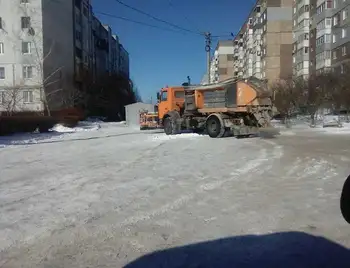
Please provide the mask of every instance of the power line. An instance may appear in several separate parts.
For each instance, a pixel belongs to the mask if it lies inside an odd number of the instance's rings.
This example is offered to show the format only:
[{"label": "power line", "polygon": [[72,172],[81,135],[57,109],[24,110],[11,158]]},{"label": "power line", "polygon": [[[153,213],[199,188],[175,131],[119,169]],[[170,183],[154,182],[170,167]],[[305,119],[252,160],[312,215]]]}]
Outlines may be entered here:
[{"label": "power line", "polygon": [[130,22],[138,24],[144,26],[155,28],[161,30],[173,32],[175,33],[188,34],[188,32],[180,31],[176,31],[178,30],[163,27],[146,23],[144,22],[133,20],[128,18],[122,17],[107,13],[103,12],[102,12],[96,11],[98,12],[94,12],[94,13],[102,15],[113,18]]},{"label": "power line", "polygon": [[204,33],[196,31],[191,30],[177,25],[159,18],[152,15],[148,13],[136,8],[129,5],[119,0],[114,0],[118,3],[126,7],[139,13],[147,16],[153,19],[179,29],[184,31],[204,36]]},{"label": "power line", "polygon": [[[192,22],[185,14],[182,14],[182,15],[185,19],[186,20],[190,23],[188,24],[191,24],[195,26],[196,30],[199,32],[204,32],[202,31],[195,25],[194,25],[193,20]],[[169,0],[168,2],[170,7],[174,9],[174,10],[176,9],[174,5],[173,4],[172,0]]]}]

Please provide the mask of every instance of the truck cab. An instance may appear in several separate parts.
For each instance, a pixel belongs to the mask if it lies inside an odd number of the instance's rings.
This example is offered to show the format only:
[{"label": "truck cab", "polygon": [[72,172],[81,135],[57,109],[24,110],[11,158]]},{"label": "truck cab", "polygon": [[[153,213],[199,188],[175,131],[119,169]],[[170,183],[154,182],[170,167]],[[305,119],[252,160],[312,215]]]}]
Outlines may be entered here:
[{"label": "truck cab", "polygon": [[181,114],[183,110],[184,106],[184,101],[185,94],[184,87],[166,87],[159,90],[161,91],[157,93],[158,105],[158,111],[159,119],[162,125],[163,120],[169,115],[169,112],[176,111]]}]

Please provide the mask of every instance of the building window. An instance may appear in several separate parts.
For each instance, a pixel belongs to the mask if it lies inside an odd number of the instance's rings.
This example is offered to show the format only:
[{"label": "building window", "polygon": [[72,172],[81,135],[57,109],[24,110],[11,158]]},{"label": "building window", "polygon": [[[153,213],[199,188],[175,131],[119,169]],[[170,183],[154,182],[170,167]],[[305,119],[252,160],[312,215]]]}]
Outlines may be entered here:
[{"label": "building window", "polygon": [[31,66],[23,66],[23,78],[25,79],[29,79],[33,78],[33,67]]},{"label": "building window", "polygon": [[0,67],[0,78],[1,80],[5,79],[5,67]]},{"label": "building window", "polygon": [[333,59],[337,59],[337,55],[336,50],[332,52],[332,57]]},{"label": "building window", "polygon": [[347,30],[348,29],[344,28],[342,30],[342,38],[345,38],[347,35]]},{"label": "building window", "polygon": [[84,16],[88,17],[88,8],[85,4],[83,7],[83,12]]},{"label": "building window", "polygon": [[76,30],[76,39],[80,41],[82,41],[82,33],[80,31]]},{"label": "building window", "polygon": [[308,54],[309,50],[309,47],[304,47],[304,53],[307,54]]},{"label": "building window", "polygon": [[333,4],[334,0],[327,0],[326,3],[326,8],[329,9],[330,9],[334,7],[334,2]]},{"label": "building window", "polygon": [[4,48],[4,43],[0,42],[0,55],[5,53]]},{"label": "building window", "polygon": [[347,53],[347,49],[346,45],[342,47],[342,56],[345,56]]},{"label": "building window", "polygon": [[325,34],[324,42],[327,43],[331,43],[331,35],[329,34]]},{"label": "building window", "polygon": [[26,103],[32,103],[33,101],[33,92],[31,91],[23,91],[23,102]]},{"label": "building window", "polygon": [[345,8],[342,12],[342,18],[343,20],[347,19],[348,14],[348,10],[346,9]]},{"label": "building window", "polygon": [[333,19],[333,24],[334,26],[338,24],[337,16],[334,16]]},{"label": "building window", "polygon": [[25,54],[31,54],[31,42],[22,42],[22,53]]},{"label": "building window", "polygon": [[332,23],[332,19],[330,18],[326,18],[325,20],[325,24],[326,28],[330,28]]},{"label": "building window", "polygon": [[335,39],[337,39],[335,34],[333,34],[332,37],[332,42],[335,43],[336,43],[337,40]]},{"label": "building window", "polygon": [[22,29],[26,29],[30,28],[30,17],[21,17],[21,27]]}]

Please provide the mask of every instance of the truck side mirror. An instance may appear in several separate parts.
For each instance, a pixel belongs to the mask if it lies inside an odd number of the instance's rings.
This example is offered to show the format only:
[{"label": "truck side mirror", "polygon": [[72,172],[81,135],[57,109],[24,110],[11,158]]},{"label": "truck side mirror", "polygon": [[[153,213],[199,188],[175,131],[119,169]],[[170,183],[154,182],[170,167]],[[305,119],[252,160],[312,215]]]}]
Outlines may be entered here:
[{"label": "truck side mirror", "polygon": [[160,94],[161,93],[157,92],[157,99],[160,100]]}]

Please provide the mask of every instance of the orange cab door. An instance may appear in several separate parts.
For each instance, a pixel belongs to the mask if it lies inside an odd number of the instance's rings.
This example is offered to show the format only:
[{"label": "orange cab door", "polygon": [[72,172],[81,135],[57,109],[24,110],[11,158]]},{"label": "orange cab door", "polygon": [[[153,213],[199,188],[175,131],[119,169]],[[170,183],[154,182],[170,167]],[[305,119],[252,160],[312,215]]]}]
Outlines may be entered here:
[{"label": "orange cab door", "polygon": [[168,95],[168,91],[162,91],[160,95],[160,100],[158,106],[158,111],[159,119],[163,119],[164,115],[169,111],[169,104]]}]

